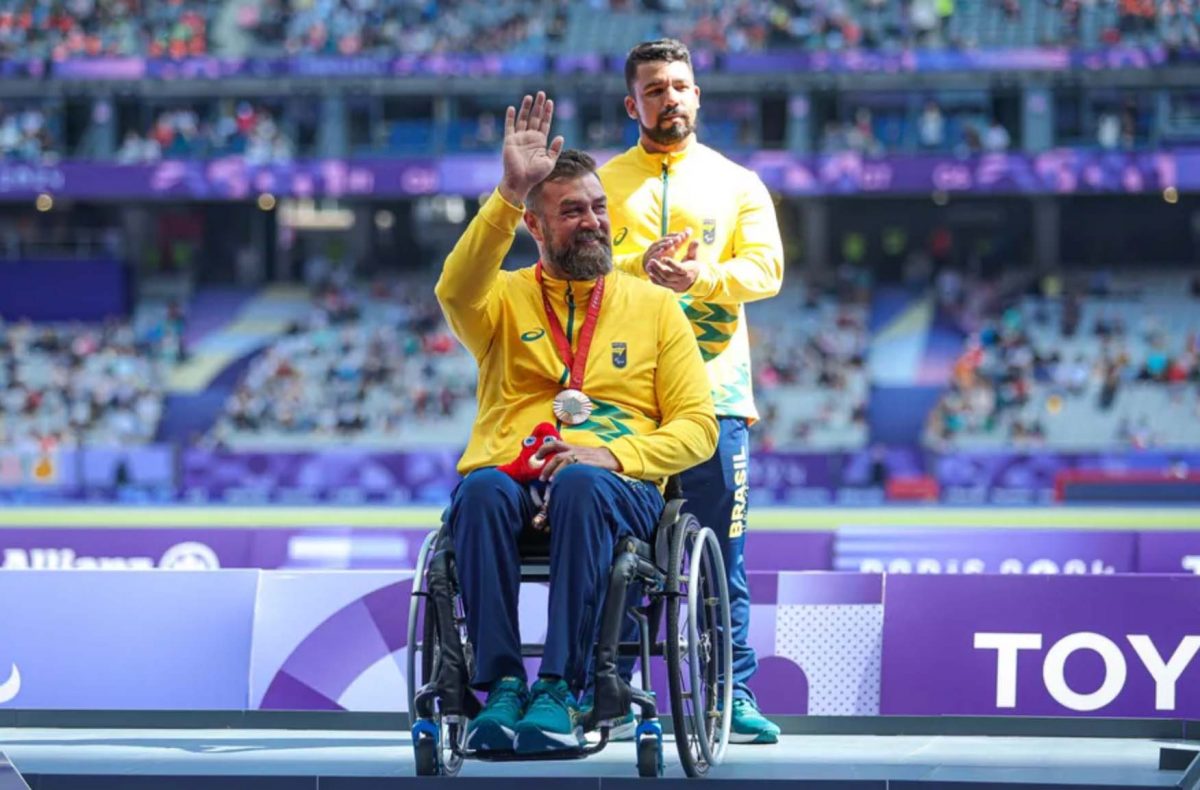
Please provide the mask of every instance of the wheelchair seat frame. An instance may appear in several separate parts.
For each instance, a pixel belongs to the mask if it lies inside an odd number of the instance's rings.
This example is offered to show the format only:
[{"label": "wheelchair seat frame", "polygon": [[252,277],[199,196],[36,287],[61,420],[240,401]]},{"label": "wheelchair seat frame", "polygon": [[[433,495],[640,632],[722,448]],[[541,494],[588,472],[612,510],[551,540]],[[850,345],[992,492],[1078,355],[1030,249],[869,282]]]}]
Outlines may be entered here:
[{"label": "wheelchair seat frame", "polygon": [[[621,539],[615,549],[594,657],[593,708],[584,715],[583,730],[599,733],[599,741],[579,749],[528,755],[511,752],[476,752],[466,749],[467,724],[483,707],[469,686],[474,669],[473,650],[467,637],[465,611],[457,583],[452,541],[446,524],[430,533],[421,546],[414,578],[408,623],[408,668],[409,709],[418,775],[457,775],[466,759],[496,760],[580,759],[605,749],[610,731],[635,705],[641,713],[635,735],[638,773],[645,778],[664,775],[663,728],[650,679],[650,658],[657,655],[666,658],[673,728],[680,761],[687,776],[704,777],[723,760],[730,735],[732,699],[732,650],[729,599],[724,563],[716,535],[683,510],[684,500],[675,496],[667,501],[650,543],[631,538]],[[549,581],[549,556],[528,556],[522,551],[521,583]],[[642,689],[633,688],[619,674],[618,661],[623,656],[639,657]],[[639,642],[620,642],[620,631],[627,612],[639,623]],[[627,589],[639,582],[644,603],[626,607]],[[522,644],[522,657],[542,655],[541,644]],[[666,631],[660,631],[665,612]]]}]

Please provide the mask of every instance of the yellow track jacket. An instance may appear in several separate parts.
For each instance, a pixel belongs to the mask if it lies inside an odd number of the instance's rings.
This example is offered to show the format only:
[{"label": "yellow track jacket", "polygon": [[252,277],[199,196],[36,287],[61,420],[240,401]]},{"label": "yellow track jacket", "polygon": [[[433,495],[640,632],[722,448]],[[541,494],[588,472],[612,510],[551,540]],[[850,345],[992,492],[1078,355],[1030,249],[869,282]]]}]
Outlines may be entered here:
[{"label": "yellow track jacket", "polygon": [[[585,446],[608,446],[630,478],[658,481],[711,458],[719,435],[704,366],[687,322],[669,291],[616,272],[608,276],[582,387],[596,407],[588,420],[579,426],[559,426],[565,442]],[[552,401],[570,379],[549,332],[541,292],[531,266],[515,271],[500,270],[523,211],[504,200],[497,191],[492,194],[447,258],[435,292],[450,327],[479,363],[478,412],[469,443],[457,466],[460,473],[506,463],[518,455],[522,441],[539,422],[554,421]],[[551,303],[574,349],[594,282],[558,280],[542,273]]]},{"label": "yellow track jacket", "polygon": [[783,249],[772,200],[758,175],[694,140],[684,151],[667,154],[649,153],[639,144],[608,161],[599,171],[607,197],[617,269],[646,279],[641,257],[650,244],[663,236],[691,228],[693,241],[699,242],[700,274],[690,290],[679,298],[705,360],[713,392],[716,414],[758,420],[753,395],[749,346],[743,303],[772,297],[780,291],[783,273]]}]

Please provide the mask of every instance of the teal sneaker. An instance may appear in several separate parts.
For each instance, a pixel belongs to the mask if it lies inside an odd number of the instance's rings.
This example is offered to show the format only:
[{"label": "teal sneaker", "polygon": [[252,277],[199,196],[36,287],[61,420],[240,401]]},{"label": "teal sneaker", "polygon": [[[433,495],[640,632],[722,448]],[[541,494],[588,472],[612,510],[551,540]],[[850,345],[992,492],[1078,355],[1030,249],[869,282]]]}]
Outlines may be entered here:
[{"label": "teal sneaker", "polygon": [[515,677],[504,677],[492,684],[484,709],[476,718],[470,721],[467,730],[466,748],[476,751],[511,751],[514,747],[516,729],[529,699],[529,692],[523,679]]},{"label": "teal sneaker", "polygon": [[533,754],[565,750],[578,750],[586,745],[581,723],[578,705],[564,680],[539,679],[532,687],[531,699],[524,716],[516,726],[515,751],[520,754]]},{"label": "teal sneaker", "polygon": [[734,698],[733,707],[730,742],[740,744],[777,744],[781,729],[762,715],[754,701],[748,698]]},{"label": "teal sneaker", "polygon": [[[636,732],[637,724],[633,705],[626,715],[620,719],[609,731],[609,741],[633,741]],[[592,692],[587,692],[580,703],[580,714],[584,715],[590,712],[594,703]]]}]

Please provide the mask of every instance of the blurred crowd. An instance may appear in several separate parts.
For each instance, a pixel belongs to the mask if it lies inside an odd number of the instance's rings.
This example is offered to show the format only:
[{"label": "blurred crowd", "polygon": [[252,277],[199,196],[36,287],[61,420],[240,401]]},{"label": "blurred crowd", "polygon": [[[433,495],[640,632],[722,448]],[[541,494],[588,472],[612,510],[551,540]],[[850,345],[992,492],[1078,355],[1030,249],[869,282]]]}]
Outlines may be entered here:
[{"label": "blurred crowd", "polygon": [[867,442],[867,400],[869,393],[867,361],[870,279],[864,270],[846,266],[823,283],[812,279],[799,286],[788,286],[774,299],[751,305],[747,312],[750,328],[755,392],[762,420],[751,436],[759,449],[858,449]]},{"label": "blurred crowd", "polygon": [[294,437],[321,440],[389,442],[412,426],[434,423],[474,413],[475,364],[447,330],[432,294],[432,283],[378,282],[366,288],[328,281],[315,289],[310,317],[291,326],[286,334],[256,358],[230,398],[211,436],[218,445],[256,437],[271,439]]},{"label": "blurred crowd", "polygon": [[1172,422],[1182,415],[1200,422],[1200,320],[1200,276],[1192,279],[1187,293],[1146,294],[1139,291],[1115,291],[1108,278],[1099,274],[1078,282],[1050,274],[1030,286],[958,279],[939,288],[941,307],[960,315],[969,334],[963,352],[954,364],[951,385],[931,414],[926,433],[927,442],[937,447],[966,446],[983,441],[1002,441],[1019,446],[1108,443],[1143,448],[1183,438],[1185,426]]},{"label": "blurred crowd", "polygon": [[452,2],[433,0],[264,0],[239,6],[238,23],[243,30],[253,35],[257,49],[293,54],[356,55],[365,53],[408,54],[459,52],[505,52],[521,46],[544,46],[560,39],[565,29],[568,4],[565,0],[494,0],[487,2]]},{"label": "blurred crowd", "polygon": [[[557,51],[567,44],[573,4],[563,0],[173,0],[0,0],[0,57],[61,59],[129,55],[177,58],[210,54],[247,55],[284,54],[357,55],[367,53],[403,54],[457,52]],[[573,5],[584,11],[607,13],[631,12],[650,21],[645,34],[676,36],[695,48],[718,52],[737,52],[781,48],[820,50],[897,50],[916,47],[1081,46],[1161,42],[1174,47],[1200,46],[1200,4],[1195,0],[769,0],[589,0]]]},{"label": "blurred crowd", "polygon": [[58,153],[56,141],[47,124],[44,112],[36,107],[19,108],[0,105],[0,161],[41,162],[55,157]]},{"label": "blurred crowd", "polygon": [[210,22],[223,4],[217,0],[0,0],[0,58],[49,58],[55,60],[83,57],[139,56],[181,58],[208,54]]},{"label": "blurred crowd", "polygon": [[163,110],[144,135],[129,129],[117,153],[117,161],[123,164],[147,163],[166,158],[198,158],[233,155],[243,156],[250,164],[264,164],[290,161],[295,156],[294,144],[268,108],[246,101],[220,103],[215,120],[202,119],[193,108]]},{"label": "blurred crowd", "polygon": [[165,376],[180,354],[182,331],[175,316],[139,334],[129,322],[113,322],[102,326],[10,324],[0,323],[0,447],[23,449],[74,448],[82,446],[121,446],[143,444],[153,440],[163,411]]},{"label": "blurred crowd", "polygon": [[1012,144],[1011,136],[1006,126],[997,118],[988,119],[978,112],[946,113],[936,100],[929,99],[915,119],[910,119],[905,112],[875,114],[869,107],[857,107],[849,121],[830,121],[822,132],[821,149],[824,153],[852,152],[868,156],[877,156],[889,151],[914,150],[937,152],[952,151],[961,156],[1007,152]]}]

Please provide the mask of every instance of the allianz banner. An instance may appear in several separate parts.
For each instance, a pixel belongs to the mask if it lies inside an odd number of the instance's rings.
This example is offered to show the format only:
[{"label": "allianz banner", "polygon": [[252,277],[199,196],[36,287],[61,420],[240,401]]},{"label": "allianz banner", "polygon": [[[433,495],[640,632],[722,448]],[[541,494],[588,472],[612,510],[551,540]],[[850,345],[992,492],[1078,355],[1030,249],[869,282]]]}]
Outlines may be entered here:
[{"label": "allianz banner", "polygon": [[1200,718],[1200,578],[1185,576],[1108,576],[890,575],[885,579],[881,713],[885,715],[1002,715]]}]

